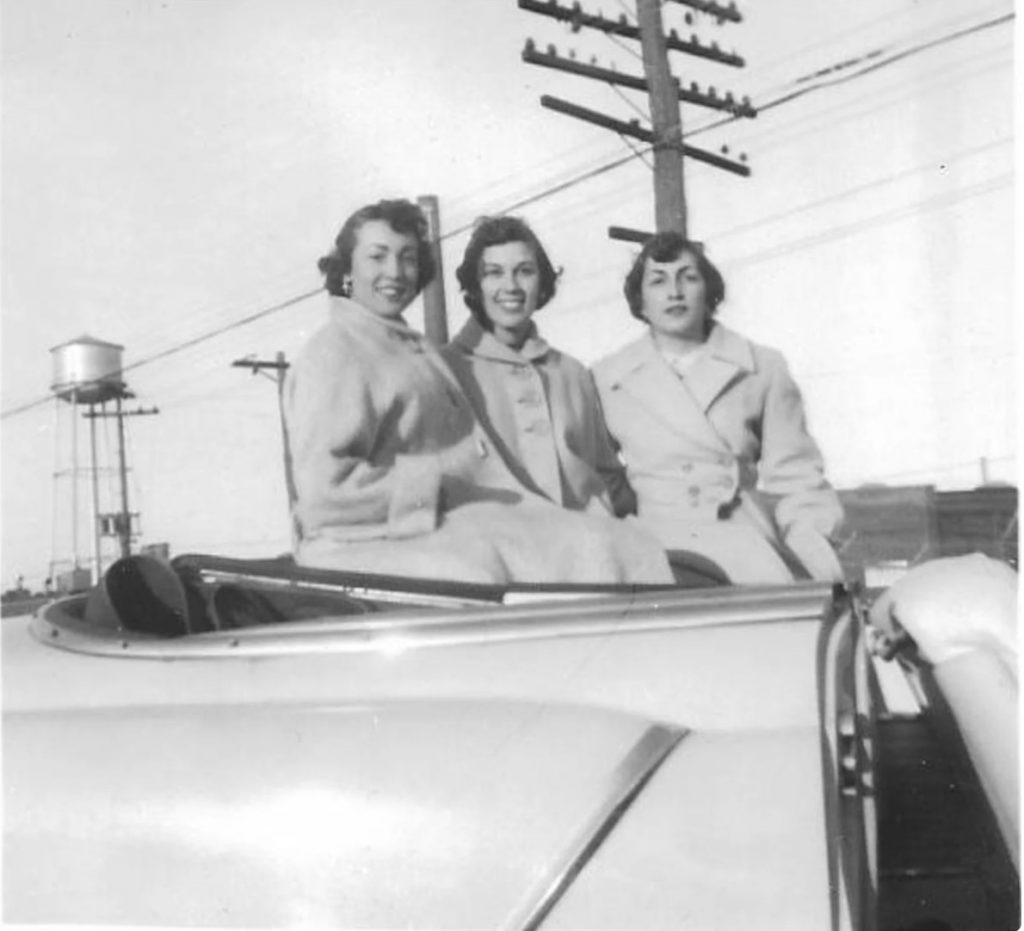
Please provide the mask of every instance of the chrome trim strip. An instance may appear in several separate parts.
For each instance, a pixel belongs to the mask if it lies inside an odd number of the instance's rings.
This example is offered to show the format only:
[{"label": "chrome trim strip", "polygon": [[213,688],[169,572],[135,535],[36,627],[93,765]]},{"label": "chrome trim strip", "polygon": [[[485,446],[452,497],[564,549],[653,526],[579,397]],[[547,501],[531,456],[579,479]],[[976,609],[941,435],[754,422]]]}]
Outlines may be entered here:
[{"label": "chrome trim strip", "polygon": [[351,615],[163,639],[124,631],[94,629],[57,602],[34,617],[30,629],[38,640],[54,647],[93,655],[166,660],[269,656],[308,653],[390,652],[433,647],[568,637],[649,632],[740,624],[805,621],[820,622],[832,591],[827,585],[804,583],[785,587],[698,591],[658,592],[618,596],[602,595],[582,600],[541,602],[526,605],[465,608],[448,611],[410,609],[379,614]]},{"label": "chrome trim strip", "polygon": [[500,603],[477,598],[391,590],[378,586],[351,584],[344,585],[306,580],[294,580],[286,578],[275,579],[271,577],[204,568],[197,571],[198,578],[207,584],[228,583],[240,584],[248,582],[259,589],[299,592],[315,592],[327,594],[340,594],[348,597],[423,608],[460,608]]},{"label": "chrome trim strip", "polygon": [[615,769],[610,790],[602,803],[575,835],[560,856],[548,865],[544,873],[524,897],[521,905],[502,926],[510,931],[534,931],[539,928],[576,879],[653,775],[687,733],[686,729],[653,724],[641,737]]}]

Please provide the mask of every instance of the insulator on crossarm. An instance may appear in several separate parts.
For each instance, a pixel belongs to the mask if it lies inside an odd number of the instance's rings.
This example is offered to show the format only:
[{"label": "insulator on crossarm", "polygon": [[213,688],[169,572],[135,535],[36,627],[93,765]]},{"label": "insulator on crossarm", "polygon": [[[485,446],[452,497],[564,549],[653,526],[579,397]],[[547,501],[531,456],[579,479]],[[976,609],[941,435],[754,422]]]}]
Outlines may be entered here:
[{"label": "insulator on crossarm", "polygon": [[690,83],[690,91],[693,93],[699,93],[699,87],[698,82],[694,81]]},{"label": "insulator on crossarm", "polygon": [[535,52],[536,46],[534,40],[531,38],[527,38],[525,45],[525,50],[527,53],[531,53]]},{"label": "insulator on crossarm", "polygon": [[734,95],[730,92],[725,93],[725,103],[728,105],[733,106],[735,103]]},{"label": "insulator on crossarm", "polygon": [[572,60],[576,59],[576,53],[575,49],[570,49],[568,53],[568,57]]},{"label": "insulator on crossarm", "polygon": [[716,90],[713,86],[709,86],[707,90],[707,96],[712,100],[716,99]]},{"label": "insulator on crossarm", "polygon": [[622,26],[628,26],[628,20],[625,14],[621,14],[618,18],[618,24]]},{"label": "insulator on crossarm", "polygon": [[590,57],[589,64],[592,66],[596,66],[598,62],[597,56],[595,55]]},{"label": "insulator on crossarm", "polygon": [[743,163],[747,163],[747,154],[742,152],[739,156],[739,160]]},{"label": "insulator on crossarm", "polygon": [[729,151],[729,149],[728,145],[725,145],[721,146],[721,153],[724,155],[728,155]]},{"label": "insulator on crossarm", "polygon": [[678,41],[678,35],[677,31],[673,28],[674,29],[670,29],[669,35],[671,40]]},{"label": "insulator on crossarm", "polygon": [[698,47],[700,45],[698,37],[694,32],[690,36],[690,42]]},{"label": "insulator on crossarm", "polygon": [[716,42],[712,42],[710,47],[712,51],[717,52],[721,51],[720,50],[718,45]]},{"label": "insulator on crossarm", "polygon": [[553,44],[549,44],[547,47],[547,54],[553,56],[557,56],[557,47]]},{"label": "insulator on crossarm", "polygon": [[687,12],[684,17],[684,22],[688,25],[693,26],[693,17],[691,13]]}]

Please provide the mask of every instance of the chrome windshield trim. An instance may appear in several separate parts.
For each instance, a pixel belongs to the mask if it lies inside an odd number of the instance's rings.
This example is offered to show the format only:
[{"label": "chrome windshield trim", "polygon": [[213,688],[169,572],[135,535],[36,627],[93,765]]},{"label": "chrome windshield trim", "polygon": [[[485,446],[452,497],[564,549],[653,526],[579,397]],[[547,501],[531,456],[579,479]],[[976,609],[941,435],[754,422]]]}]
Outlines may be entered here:
[{"label": "chrome windshield trim", "polygon": [[778,587],[757,587],[693,591],[667,591],[597,596],[585,599],[506,606],[469,607],[446,611],[407,609],[372,615],[341,615],[317,619],[168,638],[111,629],[98,629],[83,621],[79,596],[52,603],[31,620],[31,633],[41,642],[60,649],[97,656],[163,660],[245,658],[317,653],[376,653],[461,645],[599,635],[640,633],[741,624],[820,622],[830,599],[831,587],[811,582]]},{"label": "chrome windshield trim", "polygon": [[534,931],[541,926],[660,766],[689,731],[660,724],[649,727],[615,769],[610,790],[600,805],[580,828],[558,857],[547,865],[542,875],[524,897],[521,904],[502,926],[509,931]]}]

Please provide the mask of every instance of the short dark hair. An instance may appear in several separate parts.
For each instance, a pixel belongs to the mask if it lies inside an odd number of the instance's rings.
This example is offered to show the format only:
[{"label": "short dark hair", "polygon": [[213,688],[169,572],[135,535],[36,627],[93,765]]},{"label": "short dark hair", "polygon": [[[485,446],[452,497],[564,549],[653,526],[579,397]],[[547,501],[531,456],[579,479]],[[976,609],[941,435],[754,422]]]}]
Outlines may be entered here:
[{"label": "short dark hair", "polygon": [[643,320],[642,293],[642,282],[645,265],[648,259],[658,262],[664,262],[676,260],[684,253],[690,253],[696,260],[698,269],[705,282],[709,307],[712,315],[725,297],[725,282],[717,267],[707,258],[701,244],[687,239],[676,231],[658,232],[645,242],[626,277],[623,289],[631,314],[638,319]]},{"label": "short dark hair", "polygon": [[492,328],[484,310],[480,282],[480,262],[484,251],[487,247],[522,241],[533,250],[537,261],[540,280],[540,287],[537,305],[538,310],[547,304],[555,293],[560,270],[556,270],[537,236],[523,218],[508,216],[484,216],[477,219],[472,235],[456,273],[463,295],[464,302],[477,322],[486,329]]},{"label": "short dark hair", "polygon": [[436,273],[436,267],[429,239],[429,227],[427,219],[420,207],[405,199],[385,199],[361,208],[352,214],[345,222],[336,238],[334,249],[318,260],[318,269],[325,277],[325,288],[331,295],[348,297],[344,279],[350,274],[352,267],[352,256],[359,230],[367,221],[382,220],[388,223],[395,232],[413,236],[417,242],[418,280],[417,293],[433,280]]}]

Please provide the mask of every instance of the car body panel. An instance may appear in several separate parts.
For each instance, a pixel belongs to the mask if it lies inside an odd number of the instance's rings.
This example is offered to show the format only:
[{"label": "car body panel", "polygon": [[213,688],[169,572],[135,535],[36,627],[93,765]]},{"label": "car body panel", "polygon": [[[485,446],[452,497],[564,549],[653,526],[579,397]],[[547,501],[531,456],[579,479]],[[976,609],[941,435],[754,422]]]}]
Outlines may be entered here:
[{"label": "car body panel", "polygon": [[571,858],[573,845],[599,821],[624,760],[653,727],[684,735],[618,819],[545,920],[551,927],[677,927],[687,915],[707,927],[735,928],[740,916],[763,915],[768,927],[822,926],[830,914],[815,668],[821,619],[829,604],[828,588],[808,584],[786,591],[668,592],[434,612],[407,611],[162,640],[77,635],[53,613],[4,624],[5,917],[8,921],[246,925],[311,923],[345,927],[500,927],[532,913],[537,887]]},{"label": "car body panel", "polygon": [[824,826],[820,744],[814,727],[766,731],[696,732],[685,738],[556,909],[545,929],[634,928],[641,902],[644,927],[669,929],[686,928],[744,931],[754,926],[760,929],[828,929],[831,925],[826,832]]}]

